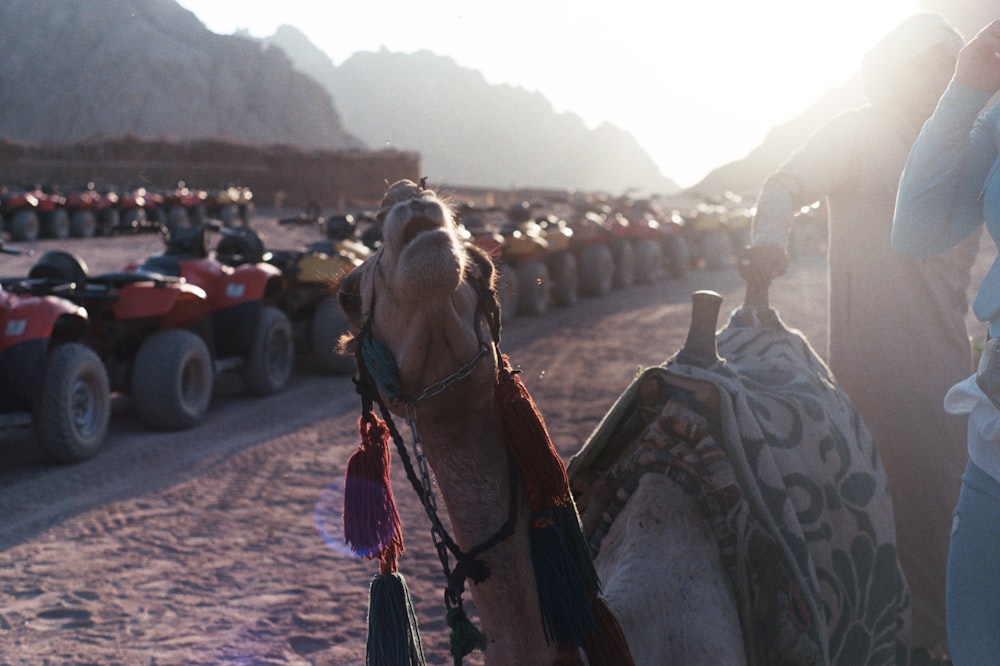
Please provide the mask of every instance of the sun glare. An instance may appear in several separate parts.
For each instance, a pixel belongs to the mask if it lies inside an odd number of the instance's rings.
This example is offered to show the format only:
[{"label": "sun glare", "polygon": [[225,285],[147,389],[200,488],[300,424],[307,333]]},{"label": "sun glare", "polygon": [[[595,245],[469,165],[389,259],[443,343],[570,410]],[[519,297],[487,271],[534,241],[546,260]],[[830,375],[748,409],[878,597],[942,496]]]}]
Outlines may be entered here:
[{"label": "sun glare", "polygon": [[633,134],[667,176],[684,185],[691,185],[714,167],[746,155],[774,127],[791,120],[828,90],[845,82],[859,67],[863,53],[899,21],[920,9],[914,0],[818,2],[814,0],[722,0],[651,5],[643,0],[621,0],[615,3],[511,0],[499,11],[449,0],[419,4],[390,2],[346,7],[294,0],[279,3],[242,3],[214,0],[182,0],[210,29],[225,34],[244,28],[255,36],[269,36],[281,24],[293,24],[339,65],[354,52],[385,49],[406,53],[424,49],[452,57],[460,66],[480,71],[490,83],[518,86],[545,94],[557,112],[573,112],[591,128],[608,121]]}]

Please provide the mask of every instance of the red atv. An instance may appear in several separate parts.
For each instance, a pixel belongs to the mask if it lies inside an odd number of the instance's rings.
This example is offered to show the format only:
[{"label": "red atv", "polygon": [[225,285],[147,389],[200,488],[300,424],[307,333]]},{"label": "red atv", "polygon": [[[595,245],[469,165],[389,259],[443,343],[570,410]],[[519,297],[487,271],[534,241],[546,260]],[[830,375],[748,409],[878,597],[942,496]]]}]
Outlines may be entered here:
[{"label": "red atv", "polygon": [[86,263],[76,255],[63,251],[47,251],[30,270],[29,277],[68,281],[75,285],[65,297],[87,308],[90,318],[83,341],[97,353],[106,368],[112,391],[129,396],[140,420],[149,427],[164,430],[186,429],[200,423],[207,412],[213,391],[214,370],[209,346],[211,342],[211,315],[205,291],[181,279],[138,271],[90,275]]},{"label": "red atv", "polygon": [[31,190],[23,189],[12,191],[5,191],[0,202],[0,213],[2,213],[3,224],[11,239],[16,241],[35,242],[40,236],[39,201]]},{"label": "red atv", "polygon": [[70,235],[70,220],[69,213],[66,207],[66,198],[54,189],[50,187],[35,186],[32,193],[38,202],[38,213],[40,225],[40,236],[44,238],[59,239],[67,239]]},{"label": "red atv", "polygon": [[214,222],[163,232],[166,248],[163,253],[148,258],[140,264],[132,264],[125,269],[181,278],[205,291],[211,311],[211,346],[217,370],[240,368],[247,391],[255,395],[273,394],[285,386],[290,376],[294,360],[294,345],[291,325],[287,316],[276,304],[282,289],[282,275],[280,269],[263,261],[248,262],[233,266],[226,265],[208,248],[207,237],[210,232],[221,232],[222,227]]},{"label": "red atv", "polygon": [[[6,427],[19,427],[33,424],[38,443],[49,458],[59,462],[74,462],[93,456],[104,443],[111,412],[109,382],[104,366],[97,354],[82,342],[89,320],[87,310],[59,295],[76,287],[73,283],[43,278],[3,278],[0,282],[0,424]],[[20,253],[5,247],[0,239],[0,253],[13,254]]]},{"label": "red atv", "polygon": [[168,190],[163,193],[163,200],[166,213],[166,225],[169,231],[173,232],[178,229],[201,225],[206,221],[206,205],[208,197],[207,191],[189,188],[183,180],[180,180],[172,190]]},{"label": "red atv", "polygon": [[119,194],[117,201],[118,221],[115,231],[127,233],[137,233],[158,231],[164,226],[165,218],[162,195],[151,192],[143,187],[132,187]]}]

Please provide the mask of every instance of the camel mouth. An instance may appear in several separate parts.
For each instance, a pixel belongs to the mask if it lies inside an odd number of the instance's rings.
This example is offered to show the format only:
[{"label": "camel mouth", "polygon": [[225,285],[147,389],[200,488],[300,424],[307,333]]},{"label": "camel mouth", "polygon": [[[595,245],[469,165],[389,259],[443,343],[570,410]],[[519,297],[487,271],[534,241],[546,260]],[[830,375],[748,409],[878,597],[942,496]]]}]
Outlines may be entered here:
[{"label": "camel mouth", "polygon": [[415,238],[422,233],[429,231],[442,230],[440,222],[430,217],[421,215],[411,218],[406,225],[401,238],[403,247],[407,245]]}]

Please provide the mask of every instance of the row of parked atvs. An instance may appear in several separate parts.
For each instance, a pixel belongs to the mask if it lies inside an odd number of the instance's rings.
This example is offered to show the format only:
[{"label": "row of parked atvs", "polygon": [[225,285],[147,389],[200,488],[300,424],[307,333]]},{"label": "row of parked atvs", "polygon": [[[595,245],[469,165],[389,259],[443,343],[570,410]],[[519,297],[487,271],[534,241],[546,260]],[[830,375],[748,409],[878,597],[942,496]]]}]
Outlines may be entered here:
[{"label": "row of parked atvs", "polygon": [[[205,418],[218,372],[239,371],[248,394],[263,396],[280,391],[290,378],[296,355],[307,356],[309,368],[332,374],[351,374],[354,369],[354,358],[337,353],[336,344],[346,325],[330,287],[337,277],[361,262],[370,251],[353,238],[328,238],[297,250],[267,252],[259,235],[247,227],[229,228],[212,221],[164,233],[165,251],[129,264],[114,273],[90,274],[83,259],[59,249],[42,254],[25,276],[0,278],[0,426],[33,426],[39,446],[53,461],[74,462],[92,456],[101,448],[107,432],[113,393],[128,397],[141,421],[152,429],[177,430],[193,427]],[[5,247],[0,239],[0,252],[19,255],[20,251]],[[208,245],[217,236],[214,250]]]}]

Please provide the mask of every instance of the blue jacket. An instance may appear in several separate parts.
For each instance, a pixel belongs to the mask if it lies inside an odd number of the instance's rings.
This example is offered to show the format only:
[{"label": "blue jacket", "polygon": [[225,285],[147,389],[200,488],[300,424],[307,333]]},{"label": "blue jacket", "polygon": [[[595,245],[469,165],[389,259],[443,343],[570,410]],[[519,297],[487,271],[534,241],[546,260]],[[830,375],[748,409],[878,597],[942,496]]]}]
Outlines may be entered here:
[{"label": "blue jacket", "polygon": [[[980,112],[989,101],[990,93],[952,82],[943,95],[932,117],[927,121],[912,148],[902,175],[897,196],[891,239],[893,247],[898,253],[919,257],[931,256],[957,244],[984,223],[995,244],[1000,238],[1000,163],[998,149],[1000,145],[1000,104],[994,104],[980,117]],[[988,323],[991,336],[1000,337],[1000,259],[993,263],[978,290],[972,309],[978,319]]]}]

